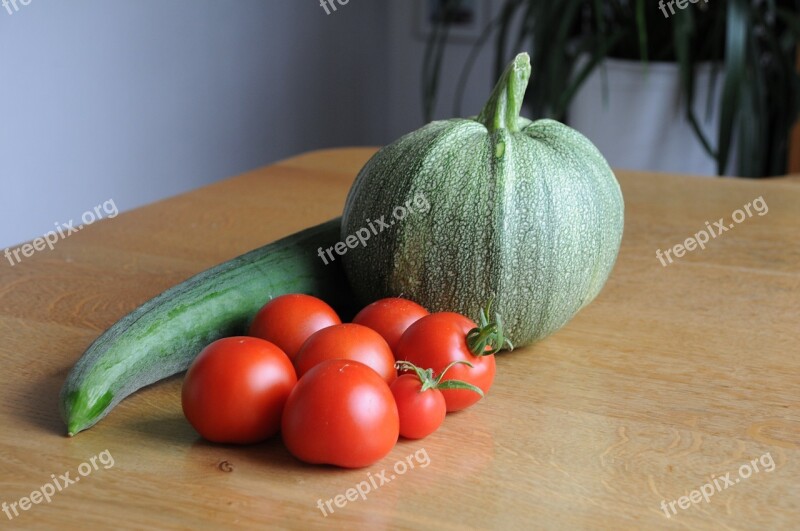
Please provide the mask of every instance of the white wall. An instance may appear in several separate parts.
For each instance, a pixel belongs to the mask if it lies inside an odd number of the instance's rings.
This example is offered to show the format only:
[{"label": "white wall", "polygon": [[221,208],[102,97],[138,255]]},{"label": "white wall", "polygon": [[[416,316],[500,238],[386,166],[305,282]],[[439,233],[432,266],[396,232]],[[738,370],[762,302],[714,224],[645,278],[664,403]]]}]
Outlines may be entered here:
[{"label": "white wall", "polygon": [[[416,33],[416,10],[422,0],[351,0],[327,16],[317,0],[115,0],[31,0],[26,7],[17,0],[20,9],[11,15],[0,9],[0,249],[34,238],[111,198],[122,211],[178,193],[311,149],[350,145],[382,145],[422,125],[421,72],[425,42]],[[447,46],[435,119],[454,116],[453,98],[472,43],[454,40]],[[461,116],[477,115],[494,84],[494,40],[483,47],[467,84]],[[606,149],[614,166],[636,168],[626,143]],[[499,2],[488,2],[495,15]],[[661,156],[668,161],[683,159]]]},{"label": "white wall", "polygon": [[327,16],[317,1],[257,0],[171,0],[167,1],[33,0],[12,14],[0,8],[0,248],[31,239],[111,198],[123,210],[206,184],[306,150],[331,146],[383,143],[390,139],[383,113],[387,106],[386,9],[383,3],[354,0]]},{"label": "white wall", "polygon": [[[416,11],[419,1],[394,0],[389,3],[389,53],[392,63],[390,75],[389,92],[392,105],[388,118],[392,138],[424,125],[422,117],[422,64],[426,42],[416,34]],[[445,53],[434,120],[454,117],[454,100],[461,72],[474,43],[462,40],[450,40]],[[491,40],[480,52],[465,88],[461,117],[479,114],[496,81],[494,74],[494,44]],[[499,2],[490,3],[492,12],[497,12]]]}]

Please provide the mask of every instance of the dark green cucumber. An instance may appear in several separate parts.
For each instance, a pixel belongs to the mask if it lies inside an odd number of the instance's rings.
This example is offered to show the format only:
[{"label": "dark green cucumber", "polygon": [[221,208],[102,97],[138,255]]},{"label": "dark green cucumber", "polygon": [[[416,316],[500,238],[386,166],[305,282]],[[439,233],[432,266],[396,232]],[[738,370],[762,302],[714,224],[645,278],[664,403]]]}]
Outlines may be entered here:
[{"label": "dark green cucumber", "polygon": [[339,262],[325,263],[318,256],[318,247],[327,248],[340,238],[340,220],[338,218],[279,240],[202,272],[148,301],[113,325],[93,342],[71,371],[61,391],[60,408],[70,436],[90,427],[107,415],[114,406],[136,390],[184,370],[207,344],[222,337],[243,334],[258,309],[272,297],[287,293],[306,293],[320,297],[340,311],[348,311],[351,299],[348,284]]}]

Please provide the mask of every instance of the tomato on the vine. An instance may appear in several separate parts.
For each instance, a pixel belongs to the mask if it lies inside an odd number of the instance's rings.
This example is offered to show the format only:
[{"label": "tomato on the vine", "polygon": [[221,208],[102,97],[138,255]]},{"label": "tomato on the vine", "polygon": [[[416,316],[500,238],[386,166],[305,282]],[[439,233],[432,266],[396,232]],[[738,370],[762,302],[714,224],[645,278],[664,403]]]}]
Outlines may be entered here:
[{"label": "tomato on the vine", "polygon": [[322,300],[312,296],[303,294],[285,294],[277,297],[269,301],[260,309],[250,327],[248,335],[261,338],[270,341],[282,349],[290,359],[294,358],[302,345],[314,332],[329,326],[342,323],[340,318],[332,308]]},{"label": "tomato on the vine", "polygon": [[[396,354],[398,360],[408,361],[419,367],[431,368],[435,375],[440,375],[449,364],[458,361],[467,361],[471,366],[461,364],[453,366],[442,380],[460,380],[476,386],[482,390],[484,394],[488,392],[493,382],[496,369],[494,353],[500,350],[507,342],[503,336],[501,319],[497,315],[494,321],[490,322],[486,311],[481,311],[481,327],[463,315],[451,312],[434,313],[420,319],[409,327],[399,341]],[[447,389],[442,391],[447,405],[447,412],[458,411],[470,406],[482,398],[479,394],[463,389]]]},{"label": "tomato on the vine", "polygon": [[424,307],[410,300],[401,298],[385,298],[372,303],[364,308],[354,317],[353,322],[369,327],[379,333],[385,340],[394,354],[401,336],[408,328],[412,324],[429,313]]},{"label": "tomato on the vine", "polygon": [[268,341],[251,337],[228,337],[216,341],[205,347],[192,363],[186,374],[182,390],[182,407],[187,420],[208,441],[223,443],[254,443],[270,437],[279,431],[284,404],[297,381],[293,365],[284,352]]},{"label": "tomato on the vine", "polygon": [[400,436],[411,439],[419,439],[425,437],[437,430],[444,420],[446,415],[446,404],[443,392],[448,389],[462,389],[476,393],[479,397],[483,397],[483,391],[479,388],[465,382],[454,380],[443,380],[443,376],[456,364],[465,364],[469,366],[469,362],[463,361],[456,361],[447,366],[438,377],[434,377],[432,369],[423,370],[409,362],[402,361],[397,363],[398,368],[413,371],[413,373],[403,374],[394,381],[390,387],[394,396],[398,409],[400,425]]},{"label": "tomato on the vine", "polygon": [[307,372],[298,382],[286,402],[282,422],[282,437],[289,452],[301,461],[316,464],[330,464],[348,468],[358,468],[370,465],[388,454],[395,444],[399,435],[399,418],[394,398],[386,382],[373,370],[360,362],[342,359],[325,360]]}]

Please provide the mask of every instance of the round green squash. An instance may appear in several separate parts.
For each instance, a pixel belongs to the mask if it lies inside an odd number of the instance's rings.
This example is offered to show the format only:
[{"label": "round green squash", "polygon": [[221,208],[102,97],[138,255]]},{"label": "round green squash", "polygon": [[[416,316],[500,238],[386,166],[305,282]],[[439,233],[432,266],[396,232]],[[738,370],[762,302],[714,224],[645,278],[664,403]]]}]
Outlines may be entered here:
[{"label": "round green squash", "polygon": [[516,347],[539,340],[557,330],[597,296],[614,266],[623,233],[624,203],[617,180],[603,156],[589,140],[576,131],[554,120],[531,121],[519,116],[531,69],[528,54],[519,54],[505,71],[481,113],[474,119],[453,119],[433,122],[379,150],[360,171],[348,195],[342,219],[342,240],[357,235],[358,244],[349,246],[342,258],[347,276],[361,304],[386,296],[404,296],[434,311],[455,311],[477,319],[480,309],[493,300],[493,310],[502,316],[507,337]]}]

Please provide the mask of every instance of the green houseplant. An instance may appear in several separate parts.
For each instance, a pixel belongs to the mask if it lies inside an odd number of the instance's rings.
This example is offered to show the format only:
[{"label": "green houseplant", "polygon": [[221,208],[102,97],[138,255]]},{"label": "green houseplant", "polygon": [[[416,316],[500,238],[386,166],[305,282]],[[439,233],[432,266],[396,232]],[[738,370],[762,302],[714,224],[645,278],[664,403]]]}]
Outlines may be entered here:
[{"label": "green houseplant", "polygon": [[[584,81],[609,58],[631,59],[645,62],[673,62],[678,64],[683,101],[682,107],[699,141],[716,162],[718,174],[722,174],[730,161],[737,175],[754,177],[785,174],[790,133],[800,111],[800,81],[795,62],[800,35],[800,0],[735,0],[688,3],[681,9],[662,2],[638,0],[564,0],[557,2],[542,0],[505,0],[498,14],[487,26],[464,67],[464,73],[468,72],[479,49],[494,41],[496,69],[501,69],[509,56],[524,48],[531,50],[533,69],[532,84],[525,101],[533,118],[548,117],[569,122],[568,107]],[[695,77],[696,66],[705,62],[715,63],[717,72],[725,76],[721,97],[707,102],[707,109],[717,105],[720,118],[715,138],[704,134],[698,125],[701,119],[685,101],[692,102],[698,89]],[[425,113],[428,119],[438,90],[438,78],[450,23],[444,15],[428,39],[423,70],[423,97]],[[738,143],[738,158],[731,162],[731,146]],[[461,0],[449,0],[442,9],[450,9]]]}]

